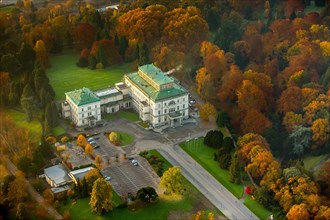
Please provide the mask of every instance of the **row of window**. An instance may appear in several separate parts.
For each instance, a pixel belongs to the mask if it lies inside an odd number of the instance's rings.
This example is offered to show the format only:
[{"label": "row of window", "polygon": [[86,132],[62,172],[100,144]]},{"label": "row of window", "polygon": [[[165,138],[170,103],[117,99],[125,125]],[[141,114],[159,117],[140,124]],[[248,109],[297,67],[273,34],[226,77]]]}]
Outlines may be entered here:
[{"label": "row of window", "polygon": [[[169,111],[169,113],[176,112],[174,111],[179,111],[180,110],[180,106],[176,106],[176,109],[175,107],[171,108],[168,109]],[[161,110],[158,110],[158,115],[161,115]],[[167,109],[165,109],[164,110],[164,114],[167,114]],[[182,109],[185,109],[185,104],[183,104]]]}]

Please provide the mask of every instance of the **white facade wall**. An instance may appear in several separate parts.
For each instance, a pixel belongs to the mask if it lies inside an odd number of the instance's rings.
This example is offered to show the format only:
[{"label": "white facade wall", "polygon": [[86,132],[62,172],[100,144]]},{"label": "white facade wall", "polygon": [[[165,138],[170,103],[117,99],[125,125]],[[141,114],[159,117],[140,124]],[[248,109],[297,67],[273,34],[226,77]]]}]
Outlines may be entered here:
[{"label": "white facade wall", "polygon": [[86,118],[93,116],[94,116],[96,120],[94,121],[100,121],[101,119],[101,114],[100,101],[87,104],[86,105],[78,106],[67,96],[66,99],[71,108],[71,119],[77,127],[78,126],[89,125],[89,120]]},{"label": "white facade wall", "polygon": [[[179,112],[183,115],[182,119],[187,119],[189,116],[188,107],[189,109],[189,101],[188,94],[183,95],[175,97],[168,99],[157,101],[156,103],[147,96],[138,88],[133,85],[130,81],[125,78],[125,82],[128,87],[130,87],[130,94],[132,98],[133,102],[133,107],[139,112],[140,118],[144,121],[148,121],[155,127],[163,125],[168,123],[168,117],[169,113],[174,112]],[[149,106],[149,114],[146,114],[146,107],[142,108],[143,105],[140,103],[144,101],[147,102]]]},{"label": "white facade wall", "polygon": [[104,98],[101,97],[100,100],[101,98],[101,105],[107,104],[107,103],[119,101],[123,99],[123,94],[121,93],[117,94],[119,95],[113,96],[112,96]]}]

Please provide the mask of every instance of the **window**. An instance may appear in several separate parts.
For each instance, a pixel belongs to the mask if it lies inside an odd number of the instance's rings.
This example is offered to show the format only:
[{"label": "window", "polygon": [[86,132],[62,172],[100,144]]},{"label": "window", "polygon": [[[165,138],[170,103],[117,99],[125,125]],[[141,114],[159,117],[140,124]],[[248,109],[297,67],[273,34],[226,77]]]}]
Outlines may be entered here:
[{"label": "window", "polygon": [[177,103],[179,103],[179,100],[177,100]]},{"label": "window", "polygon": [[167,106],[167,103],[165,101],[164,105]]},{"label": "window", "polygon": [[89,112],[88,115],[89,116],[93,113]]},{"label": "window", "polygon": [[82,117],[84,117],[84,114],[82,114]]},{"label": "window", "polygon": [[165,109],[164,111],[165,115],[167,113],[167,109]]},{"label": "window", "polygon": [[84,111],[83,107],[81,110]]},{"label": "window", "polygon": [[185,101],[185,98],[183,98],[183,101]]},{"label": "window", "polygon": [[160,117],[159,119],[158,117],[158,124],[161,120]]},{"label": "window", "polygon": [[170,113],[175,111],[175,108],[170,108],[169,111]]},{"label": "window", "polygon": [[95,105],[95,108],[97,108],[97,105]]},{"label": "window", "polygon": [[160,109],[158,112],[158,115],[162,114],[161,113]]},{"label": "window", "polygon": [[177,106],[177,110],[179,110],[179,106]]},{"label": "window", "polygon": [[185,104],[183,104],[183,108],[185,108]]},{"label": "window", "polygon": [[90,108],[92,107],[88,107],[88,110],[92,109]]}]

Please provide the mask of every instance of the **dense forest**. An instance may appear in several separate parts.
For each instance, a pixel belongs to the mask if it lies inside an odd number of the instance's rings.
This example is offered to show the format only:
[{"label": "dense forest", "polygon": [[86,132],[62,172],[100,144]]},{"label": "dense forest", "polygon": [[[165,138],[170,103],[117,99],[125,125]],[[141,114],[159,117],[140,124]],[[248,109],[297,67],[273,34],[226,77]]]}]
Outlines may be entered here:
[{"label": "dense forest", "polygon": [[[275,214],[277,219],[330,219],[330,185],[329,178],[330,162],[325,162],[317,176],[305,171],[301,159],[306,155],[320,155],[330,153],[330,30],[330,2],[325,0],[221,0],[182,0],[178,1],[154,0],[120,1],[119,9],[100,10],[102,6],[73,0],[65,1],[61,4],[48,3],[36,6],[29,0],[17,0],[16,6],[8,13],[0,13],[0,103],[2,107],[19,107],[25,112],[28,120],[37,119],[42,126],[42,138],[58,125],[54,91],[46,74],[48,68],[52,65],[50,56],[66,50],[76,50],[80,55],[77,65],[82,68],[98,69],[125,62],[134,62],[136,66],[152,62],[165,71],[181,66],[174,76],[188,84],[194,85],[198,94],[207,104],[200,106],[202,112],[207,107],[205,119],[214,114],[220,127],[227,127],[237,142],[237,151],[233,157],[219,157],[219,161],[226,160],[234,182],[239,181],[239,171],[242,167],[248,174],[255,187],[254,194],[257,201]],[[0,131],[14,147],[11,152],[6,152],[20,161],[33,160],[31,174],[36,174],[44,162],[39,160],[48,154],[43,146],[33,147],[37,143],[30,143],[24,130],[20,130],[3,114]],[[304,12],[314,4],[319,11]],[[10,135],[16,131],[17,139]]]}]

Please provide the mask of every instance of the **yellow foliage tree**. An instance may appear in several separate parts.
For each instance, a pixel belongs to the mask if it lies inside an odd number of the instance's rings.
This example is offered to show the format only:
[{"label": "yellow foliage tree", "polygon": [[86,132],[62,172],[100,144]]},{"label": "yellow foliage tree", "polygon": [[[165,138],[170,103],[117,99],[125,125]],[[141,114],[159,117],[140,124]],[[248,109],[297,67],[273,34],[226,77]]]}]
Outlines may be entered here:
[{"label": "yellow foliage tree", "polygon": [[293,112],[286,112],[285,116],[284,116],[282,124],[284,125],[286,129],[289,133],[292,132],[294,126],[302,125],[304,122],[304,121],[301,114],[297,114]]},{"label": "yellow foliage tree", "polygon": [[199,110],[201,119],[206,120],[204,121],[208,121],[212,118],[216,119],[217,113],[215,107],[211,104],[207,102],[207,103],[201,105]]},{"label": "yellow foliage tree", "polygon": [[120,134],[119,134],[116,132],[112,131],[109,135],[109,139],[112,143],[116,145],[120,144]]},{"label": "yellow foliage tree", "polygon": [[329,139],[330,135],[330,125],[328,120],[326,119],[321,118],[314,121],[311,128],[313,134],[312,137],[313,141],[315,142],[317,146],[321,146],[326,143]]},{"label": "yellow foliage tree", "polygon": [[319,42],[321,43],[319,44],[322,51],[322,55],[326,57],[330,57],[330,42],[328,41],[321,41],[323,42]]},{"label": "yellow foliage tree", "polygon": [[168,195],[176,194],[179,195],[183,194],[184,190],[185,190],[182,181],[182,175],[179,167],[175,166],[174,166],[165,171],[162,176],[160,182],[160,187],[165,189],[165,194]]}]

